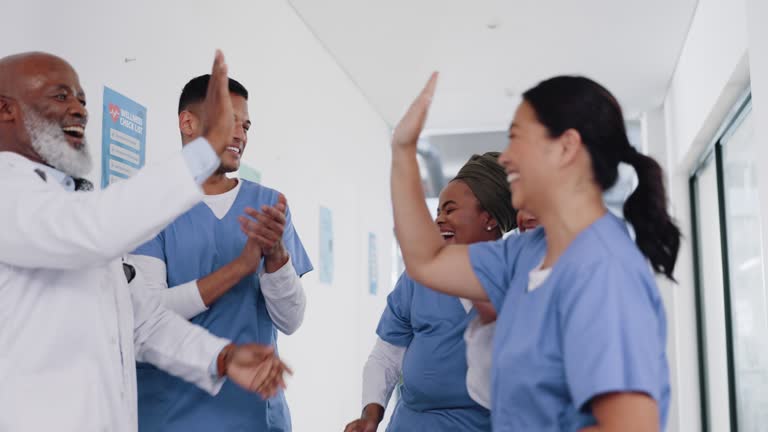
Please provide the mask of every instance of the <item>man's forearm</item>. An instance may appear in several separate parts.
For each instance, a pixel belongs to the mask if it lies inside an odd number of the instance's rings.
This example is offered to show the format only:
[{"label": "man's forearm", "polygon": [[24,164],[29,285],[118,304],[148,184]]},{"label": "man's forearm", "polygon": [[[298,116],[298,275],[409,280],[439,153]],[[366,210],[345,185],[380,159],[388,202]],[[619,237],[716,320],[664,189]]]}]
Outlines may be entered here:
[{"label": "man's forearm", "polygon": [[203,278],[199,279],[197,283],[201,298],[206,307],[209,307],[245,277],[254,272],[248,265],[239,259],[238,258]]},{"label": "man's forearm", "polygon": [[[0,238],[0,261],[20,267],[69,269],[100,265],[126,254],[154,236],[174,219],[200,201],[202,192],[194,180],[200,173],[206,173],[211,162],[218,163],[218,158],[203,139],[163,162],[143,169],[131,179],[113,185],[108,189],[81,194],[70,194],[47,186],[34,174],[25,172],[26,166],[11,169],[3,165],[4,175],[0,180],[0,194],[5,198],[0,204],[0,225],[4,226]],[[142,208],[154,208],[153,212],[141,212]]]},{"label": "man's forearm", "polygon": [[204,329],[187,321],[177,314],[163,307],[157,298],[147,295],[146,291],[135,289],[129,289],[133,306],[134,326],[133,338],[137,360],[151,363],[169,373],[194,384],[211,394],[216,394],[224,382],[210,371],[211,363],[231,341],[215,336]]}]

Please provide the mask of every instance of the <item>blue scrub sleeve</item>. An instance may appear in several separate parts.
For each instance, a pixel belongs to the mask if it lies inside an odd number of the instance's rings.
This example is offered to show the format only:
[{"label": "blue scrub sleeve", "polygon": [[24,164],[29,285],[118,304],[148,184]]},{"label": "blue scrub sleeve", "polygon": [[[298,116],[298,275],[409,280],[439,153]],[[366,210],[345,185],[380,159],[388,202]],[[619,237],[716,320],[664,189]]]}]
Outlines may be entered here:
[{"label": "blue scrub sleeve", "polygon": [[297,273],[300,277],[313,270],[313,266],[309,257],[292,223],[292,219],[290,209],[287,209],[286,214],[286,223],[283,236],[283,241],[291,257],[292,263]]},{"label": "blue scrub sleeve", "polygon": [[164,236],[165,232],[163,231],[151,240],[140,246],[131,254],[138,255],[143,255],[152,257],[157,258],[165,262],[166,262],[166,259],[164,243]]},{"label": "blue scrub sleeve", "polygon": [[471,266],[476,276],[482,285],[497,312],[501,310],[508,289],[512,279],[513,265],[510,249],[515,247],[520,237],[514,235],[505,239],[501,239],[497,241],[476,243],[470,245],[468,250]]},{"label": "blue scrub sleeve", "polygon": [[602,262],[583,268],[573,277],[564,279],[573,282],[563,289],[557,301],[566,376],[571,396],[577,408],[589,412],[588,403],[597,396],[611,392],[644,392],[661,403],[665,362],[665,338],[663,326],[662,307],[650,276],[644,277],[640,271],[628,269],[615,261],[606,262]]},{"label": "blue scrub sleeve", "polygon": [[413,329],[411,325],[411,307],[413,295],[413,281],[404,273],[398,281],[394,289],[387,297],[387,305],[380,319],[377,329],[377,335],[383,340],[393,345],[404,347],[408,347],[413,337]]}]

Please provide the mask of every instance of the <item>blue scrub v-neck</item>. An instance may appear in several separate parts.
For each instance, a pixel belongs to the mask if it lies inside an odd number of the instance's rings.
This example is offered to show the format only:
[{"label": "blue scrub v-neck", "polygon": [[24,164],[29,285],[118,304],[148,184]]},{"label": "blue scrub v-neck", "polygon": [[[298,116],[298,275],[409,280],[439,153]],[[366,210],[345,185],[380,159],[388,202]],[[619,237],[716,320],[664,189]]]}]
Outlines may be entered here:
[{"label": "blue scrub v-neck", "polygon": [[[226,381],[219,394],[213,397],[193,385],[142,362],[137,367],[140,430],[169,432],[223,430],[291,431],[290,416],[283,393],[264,402],[258,395],[247,392],[230,381]],[[279,195],[277,191],[241,179],[242,184],[229,211],[220,220],[205,203],[200,203],[178,218],[154,239],[133,253],[157,257],[166,263],[168,287],[172,287],[205,277],[238,257],[246,242],[246,236],[241,232],[238,216],[243,215],[246,207],[260,209],[262,205],[274,205]],[[257,343],[274,346],[277,341],[277,331],[268,313],[257,273],[240,281],[205,311],[192,318],[192,322],[205,328],[215,335],[230,339],[237,343]],[[302,275],[312,269],[311,263],[291,222],[289,210],[283,239],[297,274]]]}]

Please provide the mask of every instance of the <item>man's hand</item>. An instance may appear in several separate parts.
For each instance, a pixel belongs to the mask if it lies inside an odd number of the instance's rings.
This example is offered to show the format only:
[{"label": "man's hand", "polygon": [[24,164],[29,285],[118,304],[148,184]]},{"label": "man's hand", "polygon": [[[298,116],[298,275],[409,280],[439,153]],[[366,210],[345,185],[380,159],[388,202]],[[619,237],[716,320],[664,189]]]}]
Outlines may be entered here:
[{"label": "man's hand", "polygon": [[204,136],[218,155],[222,154],[231,143],[234,129],[234,114],[229,89],[228,69],[221,51],[217,49],[205,100],[201,108],[201,119]]},{"label": "man's hand", "polygon": [[397,125],[394,131],[392,139],[392,146],[393,150],[416,150],[418,139],[423,129],[436,87],[438,77],[438,73],[434,72],[422,91],[414,101],[406,113]]},{"label": "man's hand", "polygon": [[263,256],[262,248],[256,240],[249,238],[248,239],[242,251],[236,260],[243,276],[251,274],[257,271],[261,262],[262,254]]},{"label": "man's hand", "polygon": [[364,409],[361,418],[353,421],[346,426],[344,432],[376,432],[379,425],[383,418],[384,412],[384,408],[380,405],[374,403],[370,403]]},{"label": "man's hand", "polygon": [[245,344],[240,346],[230,345],[225,347],[219,355],[218,363],[220,375],[225,375],[246,390],[260,394],[262,398],[267,399],[272,397],[281,389],[286,387],[284,379],[285,373],[292,374],[291,370],[275,355],[273,347],[256,344]]},{"label": "man's hand", "polygon": [[261,212],[249,207],[244,210],[249,217],[241,216],[239,220],[241,224],[241,229],[248,237],[250,241],[254,241],[261,247],[261,251],[265,259],[265,269],[267,273],[273,273],[286,264],[289,258],[289,254],[282,241],[286,223],[287,199],[280,193],[276,206],[262,206]]}]

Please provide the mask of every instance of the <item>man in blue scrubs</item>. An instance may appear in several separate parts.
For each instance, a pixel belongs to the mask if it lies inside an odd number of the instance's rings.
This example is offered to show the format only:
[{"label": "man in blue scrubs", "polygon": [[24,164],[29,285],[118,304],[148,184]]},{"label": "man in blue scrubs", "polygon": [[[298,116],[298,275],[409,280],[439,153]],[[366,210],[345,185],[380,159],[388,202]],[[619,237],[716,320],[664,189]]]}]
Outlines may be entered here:
[{"label": "man in blue scrubs", "polygon": [[[147,283],[141,288],[160,299],[165,306],[213,333],[239,343],[253,342],[275,346],[278,330],[290,335],[299,327],[303,319],[306,298],[299,278],[313,268],[293,225],[285,198],[276,191],[243,179],[230,178],[225,174],[238,171],[251,123],[247,107],[248,91],[237,81],[230,79],[229,88],[235,115],[235,126],[231,144],[222,156],[220,168],[202,185],[206,196],[202,202],[177,219],[155,238],[137,249],[130,258]],[[290,415],[283,392],[266,401],[227,382],[215,398],[191,385],[147,364],[139,364],[137,372],[139,401],[139,425],[141,431],[291,431]],[[200,110],[210,76],[204,75],[191,80],[183,89],[179,104],[179,125],[183,143],[188,143],[201,135]]]}]

